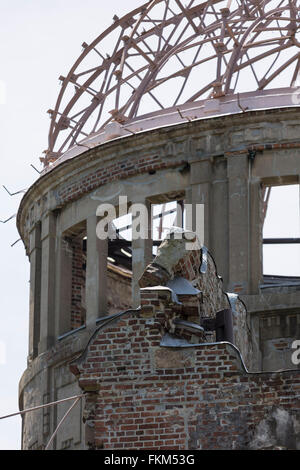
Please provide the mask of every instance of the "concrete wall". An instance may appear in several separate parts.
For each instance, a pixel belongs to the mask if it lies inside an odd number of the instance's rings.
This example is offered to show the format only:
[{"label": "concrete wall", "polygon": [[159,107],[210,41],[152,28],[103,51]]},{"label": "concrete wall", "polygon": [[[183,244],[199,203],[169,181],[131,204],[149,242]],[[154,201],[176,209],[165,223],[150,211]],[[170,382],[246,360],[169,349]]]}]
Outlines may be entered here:
[{"label": "concrete wall", "polygon": [[111,314],[126,310],[130,308],[132,303],[131,294],[131,276],[125,273],[119,274],[117,269],[110,267],[108,274],[108,287],[107,291],[108,303],[108,310],[109,314]]},{"label": "concrete wall", "polygon": [[[83,332],[78,333],[75,342],[73,337],[66,338],[60,341],[55,348],[50,349],[47,353],[39,355],[23,375],[20,382],[20,408],[24,409],[77,395],[81,392],[77,382],[70,372],[68,364],[71,358],[80,352],[87,340],[87,335]],[[54,430],[67,409],[71,406],[72,402],[67,402],[54,407],[39,410],[26,414],[23,418],[22,448],[36,450],[45,448]],[[63,427],[59,431],[51,448],[62,449],[84,449],[84,431],[82,423],[82,404],[77,404]]]}]

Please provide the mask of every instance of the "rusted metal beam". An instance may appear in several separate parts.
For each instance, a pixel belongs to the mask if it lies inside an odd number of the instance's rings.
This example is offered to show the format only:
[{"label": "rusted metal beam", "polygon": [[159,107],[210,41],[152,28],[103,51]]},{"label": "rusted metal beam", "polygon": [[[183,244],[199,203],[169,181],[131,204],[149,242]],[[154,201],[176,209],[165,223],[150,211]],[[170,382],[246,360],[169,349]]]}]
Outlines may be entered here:
[{"label": "rusted metal beam", "polygon": [[[176,106],[206,97],[231,94],[235,91],[257,91],[273,84],[289,66],[290,76],[289,83],[293,86],[297,83],[300,68],[299,43],[296,36],[300,23],[300,5],[292,1],[285,3],[280,0],[264,0],[236,2],[228,1],[225,7],[221,0],[192,0],[185,6],[181,0],[151,0],[121,18],[115,16],[113,24],[90,44],[82,43],[83,51],[67,75],[61,78],[61,88],[55,108],[51,112],[48,153],[61,155],[71,146],[76,145],[78,137],[101,131],[113,118],[108,112],[106,102],[113,102],[116,110],[131,120],[146,111],[142,104],[146,96],[153,98],[147,113]],[[248,90],[247,86],[252,80],[242,81],[243,71],[248,71],[254,82]],[[213,93],[213,85],[218,82],[220,93]],[[197,76],[201,78],[197,89],[194,84]],[[95,67],[91,67],[91,58],[95,58]],[[165,93],[169,81],[171,93]],[[46,157],[43,164],[48,165],[51,161]],[[291,54],[286,56],[286,49],[292,49]],[[61,132],[65,132],[64,139],[60,138]],[[128,95],[128,87],[133,91]],[[266,63],[271,58],[271,65]]]}]

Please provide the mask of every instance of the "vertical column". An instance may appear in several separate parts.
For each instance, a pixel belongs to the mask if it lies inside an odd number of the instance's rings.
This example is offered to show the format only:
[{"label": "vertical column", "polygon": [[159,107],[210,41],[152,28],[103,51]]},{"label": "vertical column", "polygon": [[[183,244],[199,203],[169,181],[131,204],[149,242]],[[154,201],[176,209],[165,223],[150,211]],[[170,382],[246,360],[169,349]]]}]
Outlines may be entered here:
[{"label": "vertical column", "polygon": [[228,257],[228,192],[227,165],[225,159],[221,157],[220,159],[215,159],[214,174],[212,185],[212,198],[211,211],[213,215],[211,222],[211,252],[216,262],[218,270],[218,274],[222,276],[224,284],[223,285],[225,290],[227,290],[228,278],[228,268],[229,264]]},{"label": "vertical column", "polygon": [[250,264],[250,294],[259,294],[259,286],[262,281],[263,275],[263,223],[262,200],[262,192],[260,178],[251,178],[250,187],[250,256],[249,260]]},{"label": "vertical column", "polygon": [[[151,204],[146,199],[142,199],[144,200],[135,201],[135,204],[141,204],[145,209],[144,213],[146,218],[146,227],[143,227],[143,230],[146,236],[138,238],[132,240],[132,304],[133,308],[137,308],[140,304],[140,294],[139,281],[146,267],[152,260],[152,248],[153,244],[152,237],[152,219]],[[134,223],[134,216],[133,218],[133,225]]]},{"label": "vertical column", "polygon": [[175,222],[175,226],[183,228],[184,226],[184,201],[180,200],[178,201],[177,202],[176,217]]},{"label": "vertical column", "polygon": [[56,226],[56,219],[54,214],[50,212],[43,217],[41,231],[41,254],[42,258],[41,267],[41,296],[40,333],[39,354],[47,350],[54,342],[54,322],[55,300],[55,248]]},{"label": "vertical column", "polygon": [[91,215],[87,220],[87,252],[86,275],[86,325],[95,325],[96,319],[107,314],[107,267],[108,245],[108,240],[100,240],[97,236],[96,229],[99,218],[95,215]]},{"label": "vertical column", "polygon": [[40,317],[41,295],[41,224],[39,221],[30,232],[30,251],[29,255],[30,267],[30,297],[29,320],[29,354],[28,359],[29,361],[35,358],[38,354],[38,345],[40,334]]},{"label": "vertical column", "polygon": [[250,239],[249,235],[250,225],[250,211],[249,188],[249,168],[248,154],[234,156],[228,156],[227,160],[228,164],[227,168],[228,178],[228,208],[229,230],[229,290],[238,293],[249,293],[249,281],[250,267],[249,263],[250,245]]},{"label": "vertical column", "polygon": [[204,160],[196,162],[192,163],[191,168],[191,190],[189,200],[188,202],[192,204],[193,208],[192,215],[192,226],[186,228],[196,231],[196,204],[204,204],[204,245],[208,248],[210,248],[210,226],[211,220],[210,216],[211,196],[211,160]]}]

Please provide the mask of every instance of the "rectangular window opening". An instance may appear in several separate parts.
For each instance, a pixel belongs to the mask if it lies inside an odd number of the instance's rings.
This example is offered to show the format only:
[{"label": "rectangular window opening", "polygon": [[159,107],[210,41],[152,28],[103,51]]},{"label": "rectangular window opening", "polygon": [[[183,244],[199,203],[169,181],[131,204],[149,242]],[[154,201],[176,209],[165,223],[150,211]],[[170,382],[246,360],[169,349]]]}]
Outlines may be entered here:
[{"label": "rectangular window opening", "polygon": [[72,331],[83,327],[86,322],[86,223],[82,222],[63,233],[61,240],[60,259],[60,284],[59,321],[59,336],[64,335]]},{"label": "rectangular window opening", "polygon": [[178,227],[185,228],[185,219],[184,200],[175,200],[169,202],[158,204],[152,204],[152,223],[153,255],[156,256],[158,248],[163,239],[167,236],[169,232],[172,227]]},{"label": "rectangular window opening", "polygon": [[299,207],[300,201],[298,184],[289,184],[291,185],[263,186],[263,267],[264,283],[276,284],[280,280],[300,277],[300,224]]},{"label": "rectangular window opening", "polygon": [[109,315],[130,309],[132,304],[131,291],[132,269],[132,216],[130,213],[116,218],[112,222],[112,230],[113,238],[108,240],[107,269],[107,309]]}]

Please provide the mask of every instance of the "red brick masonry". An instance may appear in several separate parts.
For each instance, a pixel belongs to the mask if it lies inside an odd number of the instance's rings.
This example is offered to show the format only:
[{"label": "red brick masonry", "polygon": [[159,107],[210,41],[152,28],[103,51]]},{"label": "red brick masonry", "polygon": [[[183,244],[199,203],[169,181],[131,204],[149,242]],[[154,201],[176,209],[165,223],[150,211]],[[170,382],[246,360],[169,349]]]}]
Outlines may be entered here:
[{"label": "red brick masonry", "polygon": [[85,194],[91,192],[97,188],[114,181],[125,179],[136,175],[165,169],[176,168],[181,166],[187,162],[183,161],[172,161],[167,162],[163,161],[163,158],[157,155],[152,155],[140,158],[138,157],[129,157],[101,168],[95,172],[81,178],[80,180],[70,184],[58,192],[58,198],[60,205],[77,200]]},{"label": "red brick masonry", "polygon": [[90,448],[103,449],[234,449],[265,448],[295,448],[299,441],[300,401],[300,370],[265,373],[249,373],[245,370],[238,350],[229,343],[205,344],[180,348],[160,347],[162,314],[158,313],[154,316],[142,311],[123,314],[116,319],[106,321],[93,335],[83,355],[71,364],[70,368],[78,378],[80,387],[87,392],[84,415],[86,424],[86,439]]}]

